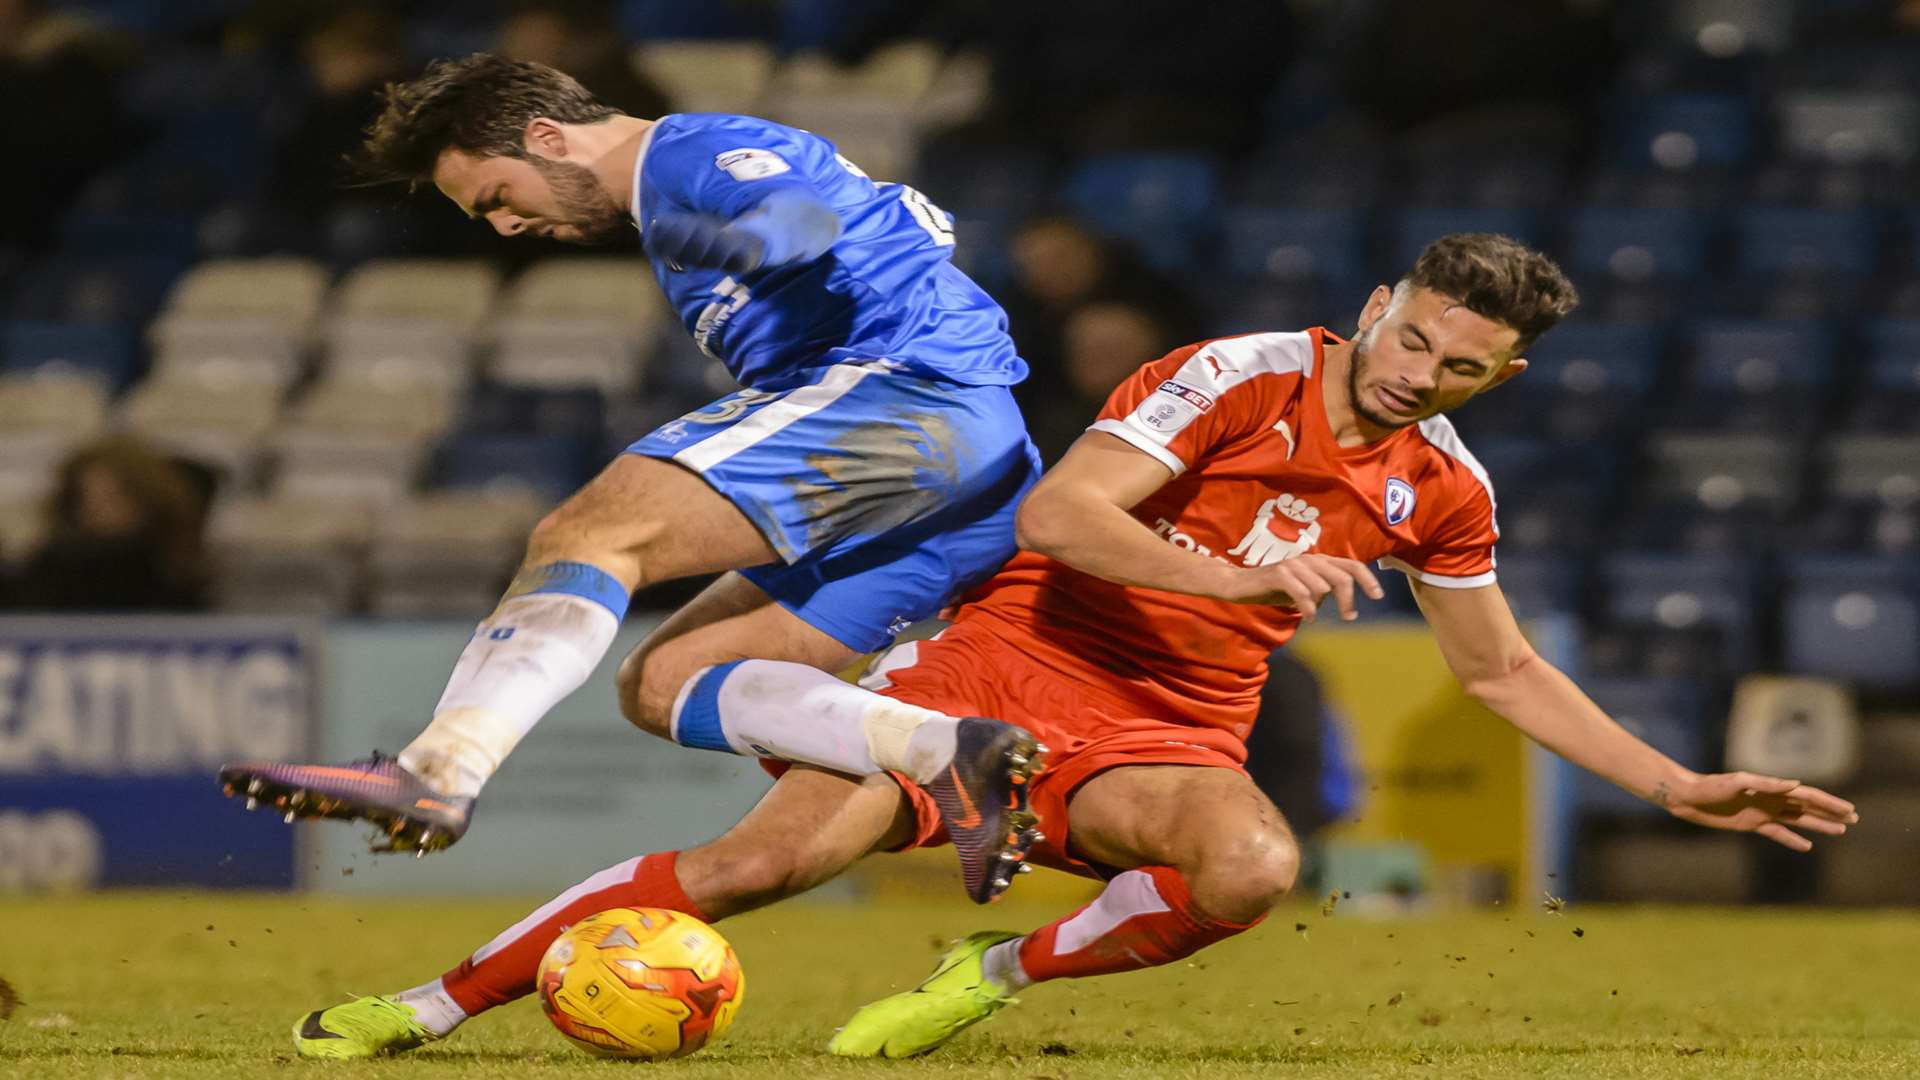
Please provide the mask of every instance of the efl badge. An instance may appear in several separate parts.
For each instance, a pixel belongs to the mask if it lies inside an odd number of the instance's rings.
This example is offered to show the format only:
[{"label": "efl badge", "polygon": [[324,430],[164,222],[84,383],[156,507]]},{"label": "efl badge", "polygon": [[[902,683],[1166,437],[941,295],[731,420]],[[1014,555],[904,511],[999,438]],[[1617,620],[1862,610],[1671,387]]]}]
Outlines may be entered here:
[{"label": "efl badge", "polygon": [[1391,477],[1386,481],[1384,503],[1387,525],[1396,526],[1407,520],[1413,511],[1416,500],[1415,492],[1411,485],[1398,477]]}]

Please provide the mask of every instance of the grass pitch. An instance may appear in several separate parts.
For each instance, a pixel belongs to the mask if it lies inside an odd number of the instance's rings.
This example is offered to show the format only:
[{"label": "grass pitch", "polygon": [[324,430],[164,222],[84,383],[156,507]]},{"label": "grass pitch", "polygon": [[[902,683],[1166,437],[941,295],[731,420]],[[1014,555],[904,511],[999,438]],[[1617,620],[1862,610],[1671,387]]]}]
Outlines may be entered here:
[{"label": "grass pitch", "polygon": [[907,1063],[841,1061],[823,1053],[829,1033],[862,1001],[915,983],[948,938],[989,925],[1023,929],[1059,912],[1013,901],[985,912],[959,904],[862,906],[799,902],[722,924],[744,962],[749,988],[740,1021],[727,1041],[683,1061],[647,1065],[595,1061],[565,1045],[530,1001],[478,1018],[447,1041],[398,1059],[345,1066],[294,1059],[287,1031],[302,1012],[353,993],[386,992],[433,976],[531,906],[527,901],[389,902],[128,892],[66,899],[0,900],[0,972],[22,1001],[0,1025],[0,1077],[137,1077],[511,1078],[605,1076],[637,1070],[668,1077],[949,1076],[1068,1080],[1116,1077],[1411,1077],[1842,1078],[1920,1076],[1920,1024],[1913,993],[1920,924],[1915,914],[1578,908],[1378,921],[1306,907],[1278,911],[1261,928],[1165,970],[1032,988],[1023,1002],[929,1058]]}]

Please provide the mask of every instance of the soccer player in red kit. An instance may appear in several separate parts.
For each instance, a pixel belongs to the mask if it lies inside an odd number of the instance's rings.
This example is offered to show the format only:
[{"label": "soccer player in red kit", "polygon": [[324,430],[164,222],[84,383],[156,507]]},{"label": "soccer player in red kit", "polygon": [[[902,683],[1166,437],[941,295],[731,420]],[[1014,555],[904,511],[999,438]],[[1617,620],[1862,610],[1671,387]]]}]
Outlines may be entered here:
[{"label": "soccer player in red kit", "polygon": [[[1356,616],[1356,594],[1381,595],[1369,562],[1407,573],[1446,660],[1468,693],[1543,745],[1690,822],[1757,833],[1799,851],[1811,845],[1796,829],[1837,836],[1857,818],[1850,803],[1790,779],[1690,772],[1626,732],[1527,645],[1495,584],[1495,497],[1489,479],[1441,414],[1525,371],[1524,349],[1574,307],[1573,288],[1549,260],[1506,238],[1471,233],[1436,240],[1402,282],[1371,294],[1351,342],[1321,330],[1255,334],[1190,345],[1142,368],[1115,392],[1090,430],[1040,482],[1017,514],[1022,552],[956,607],[944,633],[883,653],[863,683],[907,707],[1000,718],[1027,727],[1053,750],[1028,795],[1044,834],[1031,860],[1108,881],[1091,904],[1032,933],[980,932],[957,944],[917,989],[866,1005],[831,1041],[839,1055],[901,1057],[928,1051],[1004,1006],[1029,983],[1166,964],[1251,927],[1293,886],[1299,853],[1284,820],[1241,768],[1269,656],[1330,597],[1343,618]],[[548,903],[438,980],[390,997],[366,998],[308,1015],[295,1037],[303,1055],[347,1056],[400,1049],[443,1035],[470,1015],[531,991],[541,952],[573,920],[612,906],[661,906],[714,920],[810,889],[868,853],[944,842],[941,811],[922,787],[896,775],[854,778],[796,765],[732,831],[701,848],[644,856],[603,871]]]}]

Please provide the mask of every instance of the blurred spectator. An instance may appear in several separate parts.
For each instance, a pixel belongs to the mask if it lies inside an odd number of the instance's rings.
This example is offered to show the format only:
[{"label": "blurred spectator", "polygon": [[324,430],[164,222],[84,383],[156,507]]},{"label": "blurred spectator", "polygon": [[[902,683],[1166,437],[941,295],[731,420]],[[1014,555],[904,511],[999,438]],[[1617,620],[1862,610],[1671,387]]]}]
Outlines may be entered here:
[{"label": "blurred spectator", "polygon": [[118,41],[74,12],[49,12],[39,0],[0,0],[0,100],[10,105],[4,123],[0,123],[0,203],[9,210],[0,217],[0,247],[35,247],[45,240],[85,181],[119,151],[124,134],[117,105],[119,81],[127,60]]},{"label": "blurred spectator", "polygon": [[1324,827],[1359,810],[1359,780],[1355,772],[1342,721],[1326,699],[1322,685],[1313,671],[1283,648],[1270,655],[1268,680],[1263,689],[1259,716],[1247,741],[1246,769],[1256,785],[1275,802],[1298,837],[1306,841]]},{"label": "blurred spectator", "polygon": [[635,117],[656,118],[673,110],[666,92],[637,69],[631,61],[628,47],[604,4],[583,0],[546,0],[518,5],[500,26],[495,52],[511,59],[541,63],[571,74],[602,102]]},{"label": "blurred spectator", "polygon": [[[339,207],[350,204],[405,215],[398,192],[352,189],[343,157],[359,143],[362,130],[377,111],[376,92],[388,81],[406,74],[403,27],[388,15],[372,7],[346,7],[304,32],[297,46],[306,91],[297,115],[274,151],[268,199],[278,220],[292,230],[323,228]],[[313,247],[312,237],[296,246]]]},{"label": "blurred spectator", "polygon": [[13,606],[29,610],[64,611],[179,611],[205,608],[209,571],[205,537],[209,494],[203,476],[132,439],[114,438],[80,448],[63,461],[48,506],[43,545],[25,561],[11,596]]},{"label": "blurred spectator", "polygon": [[1054,462],[1091,421],[1113,388],[1137,367],[1202,336],[1202,322],[1192,301],[1177,284],[1147,269],[1124,247],[1107,243],[1070,218],[1050,216],[1026,225],[1012,242],[1015,284],[1000,297],[1008,311],[1012,336],[1033,369],[1033,377],[1017,391],[1044,460]]}]

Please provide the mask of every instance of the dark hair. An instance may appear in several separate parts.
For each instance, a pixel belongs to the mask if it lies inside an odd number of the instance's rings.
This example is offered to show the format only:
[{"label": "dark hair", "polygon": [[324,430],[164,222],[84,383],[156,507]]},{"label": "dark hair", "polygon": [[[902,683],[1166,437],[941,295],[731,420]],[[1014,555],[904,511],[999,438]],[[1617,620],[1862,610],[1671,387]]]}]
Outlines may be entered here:
[{"label": "dark hair", "polygon": [[1451,297],[1472,312],[1514,328],[1519,334],[1515,352],[1523,350],[1577,307],[1580,298],[1571,282],[1550,258],[1509,237],[1490,233],[1459,233],[1440,237],[1426,247],[1403,282]]},{"label": "dark hair", "polygon": [[367,183],[406,182],[412,187],[430,178],[441,153],[451,148],[480,156],[525,158],[525,129],[536,117],[574,124],[596,123],[621,113],[599,102],[574,78],[551,67],[478,53],[458,60],[435,60],[417,79],[385,86],[383,110],[367,129],[358,155],[350,163]]}]

